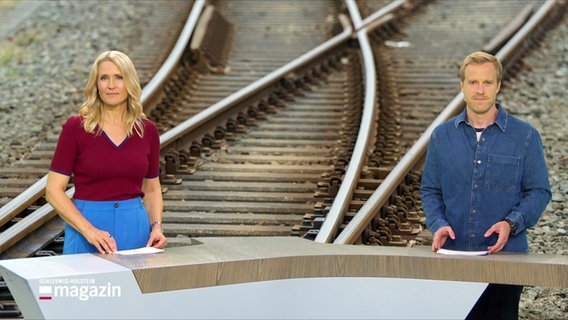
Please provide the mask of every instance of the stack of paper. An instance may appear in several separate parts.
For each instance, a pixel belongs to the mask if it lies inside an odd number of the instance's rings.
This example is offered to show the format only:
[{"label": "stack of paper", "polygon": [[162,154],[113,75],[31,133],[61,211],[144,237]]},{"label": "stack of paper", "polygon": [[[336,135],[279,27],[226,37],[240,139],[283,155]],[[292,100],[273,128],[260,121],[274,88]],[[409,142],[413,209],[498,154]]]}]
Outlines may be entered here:
[{"label": "stack of paper", "polygon": [[476,256],[480,256],[487,255],[488,253],[488,251],[465,251],[453,250],[445,249],[441,248],[443,249],[439,249],[436,253],[447,255],[459,255]]}]

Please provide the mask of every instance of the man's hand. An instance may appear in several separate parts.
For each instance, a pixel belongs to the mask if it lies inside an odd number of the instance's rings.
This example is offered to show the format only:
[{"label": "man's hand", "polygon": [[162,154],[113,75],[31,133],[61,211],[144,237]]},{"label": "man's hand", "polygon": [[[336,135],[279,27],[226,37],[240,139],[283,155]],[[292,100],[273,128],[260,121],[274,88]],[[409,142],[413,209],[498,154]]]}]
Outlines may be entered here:
[{"label": "man's hand", "polygon": [[455,240],[455,235],[453,230],[450,226],[446,226],[437,230],[433,236],[432,251],[437,252],[445,244],[448,238],[449,237],[454,240]]},{"label": "man's hand", "polygon": [[490,236],[494,233],[498,233],[498,238],[496,244],[488,247],[488,254],[496,253],[502,250],[505,245],[508,241],[509,235],[511,231],[511,227],[508,222],[502,221],[495,224],[489,229],[487,231],[484,235],[486,238]]}]

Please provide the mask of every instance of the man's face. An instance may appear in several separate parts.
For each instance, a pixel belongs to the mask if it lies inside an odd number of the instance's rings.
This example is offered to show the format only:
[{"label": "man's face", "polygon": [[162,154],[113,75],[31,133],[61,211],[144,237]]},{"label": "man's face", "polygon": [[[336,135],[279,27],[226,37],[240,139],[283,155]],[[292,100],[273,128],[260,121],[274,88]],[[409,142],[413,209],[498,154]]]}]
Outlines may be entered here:
[{"label": "man's face", "polygon": [[494,64],[490,62],[479,64],[471,64],[466,67],[464,80],[460,83],[462,92],[463,92],[468,111],[480,115],[487,113],[495,104],[497,94],[500,88],[501,82],[497,80],[497,73]]}]

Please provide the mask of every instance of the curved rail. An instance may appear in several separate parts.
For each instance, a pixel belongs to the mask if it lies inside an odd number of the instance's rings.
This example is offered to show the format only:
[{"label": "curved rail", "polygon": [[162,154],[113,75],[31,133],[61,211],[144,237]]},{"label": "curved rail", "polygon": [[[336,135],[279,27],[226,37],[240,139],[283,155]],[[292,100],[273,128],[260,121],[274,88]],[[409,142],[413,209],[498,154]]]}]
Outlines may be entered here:
[{"label": "curved rail", "polygon": [[[418,140],[404,156],[400,162],[394,168],[352,219],[341,233],[336,238],[333,243],[338,244],[350,244],[354,243],[366,227],[402,181],[407,174],[416,166],[424,155],[432,132],[435,127],[461,111],[464,107],[463,94],[460,92],[444,109],[443,111],[426,130]],[[505,69],[516,61],[519,57],[525,44],[525,40],[529,37],[535,37],[547,23],[551,23],[552,19],[548,19],[552,13],[565,10],[566,3],[561,3],[557,1],[547,1],[540,8],[523,26],[515,35],[496,55],[503,63]]]},{"label": "curved rail", "polygon": [[[361,17],[355,1],[350,0],[346,2],[355,28],[360,47],[364,65],[365,89],[363,113],[356,143],[350,159],[349,165],[334,201],[315,239],[316,242],[330,242],[337,232],[337,231],[349,204],[358,180],[360,172],[366,158],[366,153],[371,145],[373,136],[375,136],[377,111],[375,107],[376,95],[376,75],[374,58],[367,35],[367,30],[360,27],[362,23]],[[384,11],[381,15],[375,16],[375,20],[381,18],[390,11]]]},{"label": "curved rail", "polygon": [[[376,78],[373,54],[366,34],[368,30],[360,28],[363,24],[354,1],[347,1],[353,21],[356,21],[357,35],[365,64],[365,99],[362,118],[356,144],[354,148],[348,168],[331,208],[316,238],[320,242],[329,242],[336,234],[340,222],[352,196],[366,158],[365,155],[371,145],[376,127],[377,111],[375,107],[376,95]],[[183,140],[182,144],[199,139],[204,133],[204,129],[219,121],[217,117],[221,115],[225,118],[229,118],[228,113],[236,113],[230,109],[240,102],[247,100],[260,90],[264,90],[274,84],[281,78],[298,70],[314,61],[350,39],[356,31],[343,21],[344,31],[326,42],[246,87],[229,96],[165,133],[161,137],[162,149],[174,143],[179,139]],[[395,11],[401,9],[408,1],[396,1],[365,20],[369,24],[375,22],[373,26],[375,28],[386,22]],[[344,20],[341,15],[339,20]]]},{"label": "curved rail", "polygon": [[213,121],[219,121],[215,117],[231,111],[230,109],[238,103],[246,100],[254,95],[258,92],[267,88],[274,84],[286,75],[291,73],[307,65],[349,40],[353,31],[347,24],[344,17],[340,16],[344,28],[343,32],[330,39],[317,47],[276,70],[225,98],[189,119],[188,119],[160,136],[161,149],[163,149],[171,145],[179,139],[189,140],[193,140],[195,136],[191,132],[198,132],[200,127],[205,127]]},{"label": "curved rail", "polygon": [[[153,105],[158,96],[162,91],[166,81],[171,77],[182,58],[185,51],[193,34],[200,16],[206,4],[205,0],[197,0],[194,4],[191,12],[181,33],[176,43],[168,57],[164,63],[143,89],[141,96],[142,103],[145,107],[148,105]],[[144,109],[145,113],[148,114],[149,110]]]},{"label": "curved rail", "polygon": [[[344,28],[342,32],[319,46],[246,87],[225,98],[160,136],[161,148],[163,150],[180,139],[186,141],[193,141],[197,135],[204,134],[204,128],[209,126],[213,121],[218,121],[221,114],[230,114],[234,106],[240,102],[244,101],[273,85],[281,79],[290,74],[301,73],[300,70],[308,66],[315,61],[350,40],[353,34],[353,30],[344,15],[340,15],[339,20]],[[4,251],[22,238],[26,234],[34,230],[43,222],[53,217],[55,213],[50,205],[46,204],[41,208],[23,219],[15,225],[9,228],[9,232],[3,232],[0,236],[0,252]],[[167,59],[165,64],[159,71],[157,75],[167,76],[173,73],[171,68],[175,67],[187,46],[188,34],[192,33],[199,15],[203,11],[204,1],[197,1],[187,22],[181,37],[174,49],[171,56]],[[17,205],[20,209],[30,205],[45,193],[46,176],[34,185],[34,190],[29,190],[10,202]],[[143,103],[155,99],[160,93],[165,80],[152,79],[143,91]],[[8,214],[12,217],[20,211],[11,208]],[[70,188],[67,192],[71,197],[75,188]],[[2,208],[3,212],[16,205],[12,205]],[[368,89],[367,95],[372,93],[373,89]]]},{"label": "curved rail", "polygon": [[[181,59],[193,33],[199,17],[205,5],[205,0],[198,0],[194,5],[186,23],[171,53],[157,73],[147,85],[142,89],[142,102],[144,105],[149,104],[158,96],[162,89],[165,82],[172,73]],[[46,204],[0,234],[0,254],[38,227],[44,222],[54,217],[56,213],[50,205]],[[0,208],[0,226],[4,224],[40,198],[45,194],[47,174],[25,191]],[[74,186],[65,192],[72,198],[74,191]]]}]

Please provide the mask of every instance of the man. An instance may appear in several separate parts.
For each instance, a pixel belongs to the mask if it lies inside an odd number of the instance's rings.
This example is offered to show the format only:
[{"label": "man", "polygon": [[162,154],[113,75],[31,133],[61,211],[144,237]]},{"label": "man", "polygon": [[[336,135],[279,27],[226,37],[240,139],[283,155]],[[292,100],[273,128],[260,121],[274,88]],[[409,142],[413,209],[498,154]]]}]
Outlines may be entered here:
[{"label": "man", "polygon": [[[509,114],[495,101],[501,85],[502,65],[494,56],[483,52],[475,52],[465,58],[460,69],[460,83],[466,105],[462,113],[439,126],[433,131],[427,153],[422,179],[421,192],[422,204],[426,217],[426,224],[433,234],[432,250],[437,252],[441,248],[472,251],[487,250],[490,255],[499,252],[528,252],[527,228],[535,226],[551,197],[551,193],[541,139],[537,129]],[[467,319],[517,319],[522,286],[490,284],[469,315]]]}]

